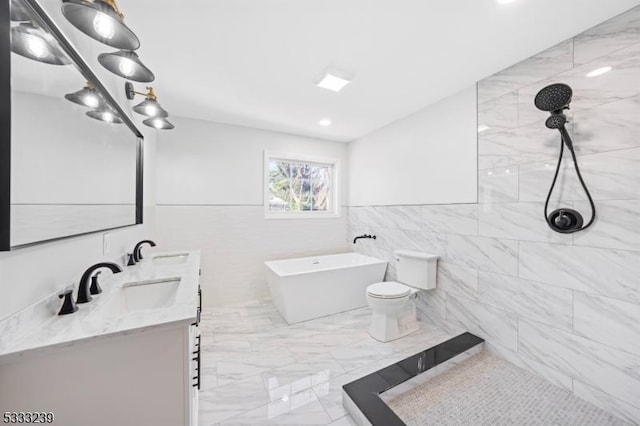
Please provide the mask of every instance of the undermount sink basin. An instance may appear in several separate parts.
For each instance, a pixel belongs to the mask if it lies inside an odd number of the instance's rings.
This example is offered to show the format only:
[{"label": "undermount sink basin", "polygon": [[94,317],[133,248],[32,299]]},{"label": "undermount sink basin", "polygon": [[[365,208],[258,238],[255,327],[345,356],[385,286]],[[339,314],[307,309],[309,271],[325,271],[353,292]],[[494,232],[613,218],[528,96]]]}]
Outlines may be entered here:
[{"label": "undermount sink basin", "polygon": [[175,253],[177,254],[161,255],[155,256],[152,260],[154,264],[160,264],[164,265],[173,264],[179,264],[184,263],[187,261],[189,254],[187,253]]},{"label": "undermount sink basin", "polygon": [[176,295],[181,278],[165,278],[160,279],[125,283],[121,290],[120,307],[127,311],[156,309],[169,306],[174,303]]}]

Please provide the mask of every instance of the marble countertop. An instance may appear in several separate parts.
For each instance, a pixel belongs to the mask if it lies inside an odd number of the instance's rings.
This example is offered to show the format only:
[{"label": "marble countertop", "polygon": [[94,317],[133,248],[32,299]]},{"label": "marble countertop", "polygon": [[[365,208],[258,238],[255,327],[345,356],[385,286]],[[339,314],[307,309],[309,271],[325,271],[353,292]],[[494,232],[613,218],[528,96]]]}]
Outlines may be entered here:
[{"label": "marble countertop", "polygon": [[[169,253],[153,253],[135,266],[124,267],[122,273],[106,276],[109,271],[102,274],[100,283],[103,293],[94,296],[91,302],[79,305],[79,310],[72,314],[60,316],[57,313],[62,303],[56,293],[0,321],[0,363],[33,351],[49,349],[53,347],[72,345],[87,340],[142,330],[147,328],[180,324],[190,324],[196,321],[200,264],[200,250]],[[181,279],[174,296],[166,307],[151,309],[129,309],[123,301],[123,285],[134,282],[167,279]],[[184,262],[163,264],[153,258],[189,253]],[[74,300],[77,288],[74,291]]]}]

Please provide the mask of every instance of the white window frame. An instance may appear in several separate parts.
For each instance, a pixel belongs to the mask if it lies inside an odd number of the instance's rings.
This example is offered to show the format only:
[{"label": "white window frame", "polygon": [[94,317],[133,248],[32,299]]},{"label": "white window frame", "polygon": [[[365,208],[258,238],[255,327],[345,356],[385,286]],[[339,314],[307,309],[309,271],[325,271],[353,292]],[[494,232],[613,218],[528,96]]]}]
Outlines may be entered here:
[{"label": "white window frame", "polygon": [[[304,219],[335,218],[340,217],[341,206],[340,205],[340,160],[335,158],[326,158],[310,156],[300,154],[281,152],[272,152],[264,150],[264,169],[263,178],[264,182],[263,191],[263,199],[265,219]],[[269,162],[274,159],[279,160],[304,162],[333,166],[333,171],[331,177],[330,201],[332,208],[328,211],[311,211],[289,212],[274,212],[269,210],[269,184],[270,180],[269,167]]]}]

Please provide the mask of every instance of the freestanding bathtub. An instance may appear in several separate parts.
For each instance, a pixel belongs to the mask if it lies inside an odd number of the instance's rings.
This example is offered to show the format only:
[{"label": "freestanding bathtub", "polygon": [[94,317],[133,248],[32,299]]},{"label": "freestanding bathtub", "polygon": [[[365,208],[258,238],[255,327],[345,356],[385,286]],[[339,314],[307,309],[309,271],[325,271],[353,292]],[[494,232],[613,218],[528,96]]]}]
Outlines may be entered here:
[{"label": "freestanding bathtub", "polygon": [[287,323],[291,324],[366,306],[366,286],[383,280],[388,262],[357,253],[338,254],[264,262],[267,268],[267,279],[274,304]]}]

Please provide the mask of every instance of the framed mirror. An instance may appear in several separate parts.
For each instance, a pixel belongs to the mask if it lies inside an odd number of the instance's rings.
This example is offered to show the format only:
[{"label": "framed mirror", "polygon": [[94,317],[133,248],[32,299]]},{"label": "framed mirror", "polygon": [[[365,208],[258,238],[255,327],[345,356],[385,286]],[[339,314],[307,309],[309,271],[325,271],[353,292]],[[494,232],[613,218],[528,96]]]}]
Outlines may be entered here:
[{"label": "framed mirror", "polygon": [[142,223],[142,134],[68,40],[34,0],[11,0],[0,5],[0,248],[4,251],[43,242]]}]

